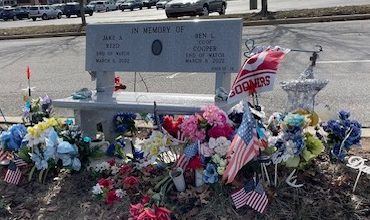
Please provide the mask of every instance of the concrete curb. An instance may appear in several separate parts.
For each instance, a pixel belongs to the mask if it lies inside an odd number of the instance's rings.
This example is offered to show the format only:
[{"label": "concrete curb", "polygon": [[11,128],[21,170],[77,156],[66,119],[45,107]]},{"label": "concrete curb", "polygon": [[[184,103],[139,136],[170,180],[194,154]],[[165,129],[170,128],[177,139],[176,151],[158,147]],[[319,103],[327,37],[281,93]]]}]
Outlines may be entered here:
[{"label": "concrete curb", "polygon": [[[243,22],[243,26],[256,26],[269,25],[288,24],[309,23],[326,22],[339,21],[362,20],[370,19],[370,14],[355,14],[353,15],[347,15],[325,16],[317,17],[295,18],[282,19],[268,20],[244,21]],[[24,39],[33,38],[44,38],[57,37],[80,36],[85,36],[86,32],[66,32],[62,33],[52,33],[38,34],[20,35],[4,36],[0,36],[0,40]]]}]

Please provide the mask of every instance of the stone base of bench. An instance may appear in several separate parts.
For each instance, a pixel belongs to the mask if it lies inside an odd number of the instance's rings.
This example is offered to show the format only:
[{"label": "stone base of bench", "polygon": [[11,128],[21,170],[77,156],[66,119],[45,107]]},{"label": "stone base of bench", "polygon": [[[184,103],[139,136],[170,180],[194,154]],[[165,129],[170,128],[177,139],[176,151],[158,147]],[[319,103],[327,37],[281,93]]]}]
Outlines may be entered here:
[{"label": "stone base of bench", "polygon": [[181,114],[188,115],[200,111],[201,107],[207,105],[214,104],[227,111],[229,107],[225,101],[214,101],[215,94],[188,94],[166,93],[154,93],[132,92],[115,92],[113,95],[96,93],[90,99],[76,100],[71,97],[61,99],[53,100],[53,106],[61,108],[65,108],[74,109],[76,122],[80,125],[85,134],[92,137],[96,134],[97,128],[97,124],[101,124],[107,140],[112,140],[115,136],[113,124],[113,115],[120,111],[125,112],[148,113],[153,113],[154,109],[154,100],[156,103],[156,109],[159,114]]}]

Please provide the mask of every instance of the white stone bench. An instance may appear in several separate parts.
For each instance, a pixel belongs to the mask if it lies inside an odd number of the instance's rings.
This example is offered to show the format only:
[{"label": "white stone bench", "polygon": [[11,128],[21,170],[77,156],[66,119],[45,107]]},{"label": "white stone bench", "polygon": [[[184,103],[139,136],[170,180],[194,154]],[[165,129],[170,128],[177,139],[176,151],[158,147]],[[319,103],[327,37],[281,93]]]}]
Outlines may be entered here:
[{"label": "white stone bench", "polygon": [[[90,25],[87,27],[86,42],[86,70],[93,72],[96,78],[96,91],[90,99],[76,100],[71,97],[53,100],[54,107],[74,109],[76,121],[80,124],[85,134],[91,136],[95,135],[98,122],[102,125],[107,139],[114,139],[113,122],[113,115],[119,111],[143,113],[152,113],[154,109],[154,102],[156,102],[156,109],[159,114],[192,114],[199,111],[202,106],[209,104],[215,104],[224,109],[228,108],[226,101],[215,101],[215,94],[185,94],[163,93],[125,92],[113,92],[115,71],[152,72],[216,72],[215,89],[221,87],[229,91],[231,82],[231,73],[238,71],[240,66],[242,23],[240,19],[228,19],[224,20],[179,21],[139,23]],[[198,59],[199,63],[188,63],[187,59]],[[211,58],[214,53],[223,58]],[[208,63],[221,60],[223,63]]]}]

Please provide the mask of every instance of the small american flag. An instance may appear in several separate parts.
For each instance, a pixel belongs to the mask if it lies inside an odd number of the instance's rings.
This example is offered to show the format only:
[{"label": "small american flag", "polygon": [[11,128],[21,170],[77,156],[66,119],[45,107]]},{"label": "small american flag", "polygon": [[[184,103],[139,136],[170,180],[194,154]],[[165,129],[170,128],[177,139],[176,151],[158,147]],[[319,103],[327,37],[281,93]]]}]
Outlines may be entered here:
[{"label": "small american flag", "polygon": [[28,164],[21,159],[19,158],[15,158],[9,163],[8,168],[8,169],[5,176],[4,181],[8,183],[18,185],[19,181],[20,182],[22,175],[22,173],[20,169],[18,168],[26,165]]},{"label": "small american flag", "polygon": [[242,188],[236,192],[231,195],[231,197],[236,208],[237,209],[238,209],[246,205],[261,213],[263,213],[268,203],[268,199],[266,194],[263,189],[262,183],[258,183],[257,186],[254,186],[255,182],[254,180],[251,180]]},{"label": "small american flag", "polygon": [[239,170],[256,156],[259,155],[260,149],[263,151],[264,147],[258,138],[256,130],[256,122],[251,113],[247,105],[244,109],[244,112],[242,122],[232,142],[229,147],[227,155],[228,163],[225,171],[223,175],[223,179],[228,181],[225,183],[231,183],[235,178]]},{"label": "small american flag", "polygon": [[176,167],[180,167],[184,170],[186,170],[187,167],[191,158],[198,154],[198,143],[192,143],[194,144],[190,144],[185,147],[184,152],[178,159],[176,163]]},{"label": "small american flag", "polygon": [[9,159],[9,152],[4,150],[5,149],[0,149],[0,161],[6,160]]}]

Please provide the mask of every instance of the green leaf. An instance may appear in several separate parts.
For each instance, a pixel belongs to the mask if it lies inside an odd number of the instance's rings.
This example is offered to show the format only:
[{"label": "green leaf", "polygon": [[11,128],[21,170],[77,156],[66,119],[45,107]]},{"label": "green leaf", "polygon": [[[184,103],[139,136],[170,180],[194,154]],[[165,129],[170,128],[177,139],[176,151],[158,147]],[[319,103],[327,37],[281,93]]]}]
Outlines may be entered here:
[{"label": "green leaf", "polygon": [[301,155],[305,161],[308,161],[317,157],[318,156],[313,154],[305,148],[304,149]]},{"label": "green leaf", "polygon": [[287,167],[291,167],[293,168],[298,167],[300,161],[300,157],[298,156],[290,158],[285,162],[285,163]]}]

